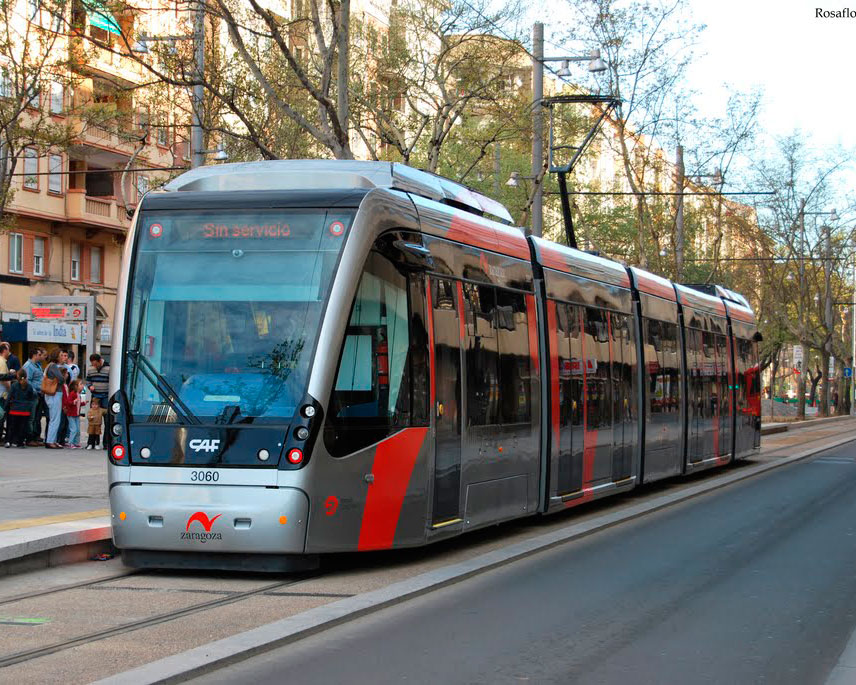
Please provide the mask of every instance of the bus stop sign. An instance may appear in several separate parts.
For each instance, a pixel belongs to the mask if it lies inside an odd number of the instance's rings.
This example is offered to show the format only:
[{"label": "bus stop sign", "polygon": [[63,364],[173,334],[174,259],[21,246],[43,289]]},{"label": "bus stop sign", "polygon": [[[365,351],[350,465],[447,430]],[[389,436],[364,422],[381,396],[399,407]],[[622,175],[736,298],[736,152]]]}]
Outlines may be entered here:
[{"label": "bus stop sign", "polygon": [[853,374],[853,369],[850,367],[845,367],[843,370],[843,374],[845,378],[851,378]]}]

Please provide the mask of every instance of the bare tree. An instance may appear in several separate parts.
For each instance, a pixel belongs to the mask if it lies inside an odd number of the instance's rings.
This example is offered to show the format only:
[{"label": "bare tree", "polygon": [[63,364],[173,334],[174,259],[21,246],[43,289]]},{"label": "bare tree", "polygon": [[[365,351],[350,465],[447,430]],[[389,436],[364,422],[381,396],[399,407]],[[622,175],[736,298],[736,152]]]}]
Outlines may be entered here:
[{"label": "bare tree", "polygon": [[660,144],[673,137],[675,123],[687,116],[688,101],[680,96],[686,71],[692,57],[694,44],[701,28],[689,20],[686,0],[659,2],[604,0],[574,0],[570,5],[573,16],[573,28],[569,32],[569,38],[583,41],[591,47],[600,49],[608,67],[598,91],[607,92],[621,100],[621,105],[612,119],[612,134],[604,136],[620,159],[627,183],[634,196],[636,220],[636,246],[639,264],[648,266],[651,250],[659,252],[659,237],[646,191],[656,185],[664,169]]}]

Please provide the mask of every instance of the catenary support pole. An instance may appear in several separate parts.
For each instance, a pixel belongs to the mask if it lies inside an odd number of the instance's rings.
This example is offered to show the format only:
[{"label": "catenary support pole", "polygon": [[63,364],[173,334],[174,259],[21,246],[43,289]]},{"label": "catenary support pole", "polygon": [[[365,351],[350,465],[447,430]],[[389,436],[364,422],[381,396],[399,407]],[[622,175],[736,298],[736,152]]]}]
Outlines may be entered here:
[{"label": "catenary support pole", "polygon": [[536,184],[533,195],[531,224],[532,228],[532,235],[541,237],[543,230],[543,182],[539,182],[543,165],[543,117],[542,113],[544,57],[544,24],[536,21],[533,26],[532,35],[533,47],[532,51],[533,91],[532,121],[533,125],[532,158],[532,167],[531,174]]},{"label": "catenary support pole", "polygon": [[[204,97],[204,87],[200,82],[193,86],[192,92],[191,163],[192,169],[204,165],[205,159],[205,148],[202,117]],[[204,78],[205,60],[205,15],[206,7],[205,0],[197,0],[194,21],[194,44],[196,81],[200,81]]]}]

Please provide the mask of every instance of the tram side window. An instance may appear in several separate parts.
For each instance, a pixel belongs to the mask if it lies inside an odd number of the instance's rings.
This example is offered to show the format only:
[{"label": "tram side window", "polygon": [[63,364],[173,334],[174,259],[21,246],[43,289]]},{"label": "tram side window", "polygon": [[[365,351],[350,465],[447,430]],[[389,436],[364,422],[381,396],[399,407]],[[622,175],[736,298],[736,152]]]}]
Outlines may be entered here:
[{"label": "tram side window", "polygon": [[410,323],[407,280],[385,257],[373,252],[368,258],[351,311],[329,409],[329,417],[325,433],[325,442],[331,454],[338,456],[352,453],[384,438],[411,423],[411,384]]},{"label": "tram side window", "polygon": [[501,289],[495,289],[496,299],[496,314],[501,390],[499,400],[499,422],[504,424],[513,423],[529,423],[531,415],[531,380],[532,376],[527,311],[523,294]]},{"label": "tram side window", "polygon": [[678,412],[680,406],[680,367],[678,337],[678,328],[676,324],[649,319],[644,320],[645,359],[648,373],[649,414]]},{"label": "tram side window", "polygon": [[500,379],[498,362],[497,331],[494,287],[469,283],[463,283],[465,307],[465,317],[467,332],[466,357],[467,391],[467,415],[468,425],[475,426],[499,424]]},{"label": "tram side window", "polygon": [[608,427],[612,422],[612,390],[610,378],[610,363],[608,311],[589,307],[585,311],[585,341],[584,345],[586,370],[587,424],[589,428]]}]

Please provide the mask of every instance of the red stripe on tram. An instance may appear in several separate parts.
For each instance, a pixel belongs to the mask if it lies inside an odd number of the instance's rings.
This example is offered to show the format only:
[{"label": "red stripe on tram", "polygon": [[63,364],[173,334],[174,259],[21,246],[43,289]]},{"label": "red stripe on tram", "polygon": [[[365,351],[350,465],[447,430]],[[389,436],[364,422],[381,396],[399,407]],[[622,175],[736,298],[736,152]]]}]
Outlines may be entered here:
[{"label": "red stripe on tram", "polygon": [[549,300],[547,304],[548,332],[548,338],[550,342],[550,371],[551,393],[551,409],[552,443],[551,458],[558,459],[559,453],[560,421],[559,393],[560,389],[559,369],[557,313],[557,306],[555,301]]},{"label": "red stripe on tram", "polygon": [[428,427],[418,427],[403,430],[378,444],[372,466],[373,482],[368,488],[358,543],[358,550],[368,550],[387,549],[392,546],[404,499],[414,467],[428,431]]}]

